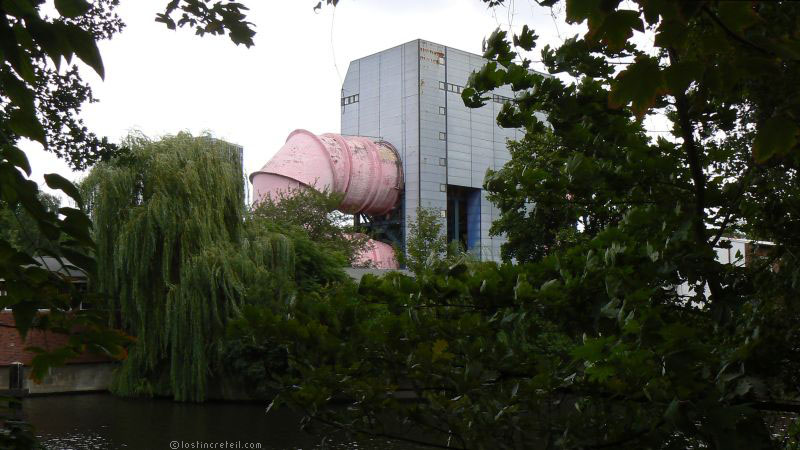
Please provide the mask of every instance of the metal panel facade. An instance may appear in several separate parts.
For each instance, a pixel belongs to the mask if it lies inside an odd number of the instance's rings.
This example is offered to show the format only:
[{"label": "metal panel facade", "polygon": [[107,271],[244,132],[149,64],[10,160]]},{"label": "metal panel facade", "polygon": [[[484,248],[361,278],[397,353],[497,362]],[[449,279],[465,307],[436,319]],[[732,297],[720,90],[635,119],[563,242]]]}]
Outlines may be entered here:
[{"label": "metal panel facade", "polygon": [[[359,101],[342,106],[341,134],[381,137],[395,146],[402,157],[405,177],[405,217],[407,221],[415,220],[417,207],[431,208],[441,211],[447,211],[447,193],[442,190],[443,184],[481,189],[487,169],[498,169],[511,159],[505,141],[522,137],[522,131],[499,128],[495,119],[502,106],[502,99],[491,100],[483,108],[473,109],[465,107],[460,94],[472,72],[480,69],[486,61],[480,56],[423,40],[416,40],[352,62],[342,87],[342,98],[358,93]],[[478,212],[472,222],[480,225],[480,243],[476,246],[483,260],[499,260],[503,237],[489,237],[490,224],[498,217],[498,213],[481,190]],[[505,86],[494,93],[507,98],[514,97],[510,88]]]}]

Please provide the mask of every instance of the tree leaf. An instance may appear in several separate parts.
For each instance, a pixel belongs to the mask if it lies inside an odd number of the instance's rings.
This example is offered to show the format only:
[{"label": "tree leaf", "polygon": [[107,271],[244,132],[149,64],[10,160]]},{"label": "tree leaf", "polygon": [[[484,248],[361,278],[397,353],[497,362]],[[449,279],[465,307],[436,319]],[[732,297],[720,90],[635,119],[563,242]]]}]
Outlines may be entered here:
[{"label": "tree leaf", "polygon": [[30,56],[20,43],[17,41],[17,37],[11,26],[5,20],[0,22],[0,53],[5,61],[9,63],[16,73],[24,80],[31,84],[36,83],[36,78]]},{"label": "tree leaf", "polygon": [[726,26],[735,31],[740,31],[758,22],[760,18],[753,9],[753,3],[749,1],[723,1],[719,3],[719,17]]},{"label": "tree leaf", "polygon": [[175,30],[176,28],[176,24],[172,18],[165,14],[159,12],[156,16],[155,22],[159,22],[164,23],[167,27],[167,28],[171,30]]},{"label": "tree leaf", "polygon": [[70,18],[81,16],[90,10],[91,6],[86,0],[55,0],[55,6],[58,11],[63,17]]},{"label": "tree leaf", "polygon": [[74,53],[71,45],[66,37],[65,31],[70,26],[61,22],[50,23],[42,20],[31,20],[28,24],[28,29],[33,37],[58,68],[62,55],[69,64]]},{"label": "tree leaf", "polygon": [[514,35],[513,38],[514,45],[521,47],[527,51],[531,51],[536,45],[536,40],[538,37],[533,30],[530,29],[526,23],[519,35]]},{"label": "tree leaf", "polygon": [[609,342],[609,338],[586,338],[583,345],[573,348],[571,352],[570,352],[573,357],[580,360],[585,360],[590,362],[594,362],[600,360],[607,343]]},{"label": "tree leaf", "polygon": [[438,339],[433,343],[432,348],[432,361],[443,358],[444,353],[448,346],[448,342],[442,339]]},{"label": "tree leaf", "polygon": [[91,33],[76,26],[66,26],[63,31],[66,38],[77,56],[96,71],[101,78],[104,78],[104,68],[101,56],[95,40]]},{"label": "tree leaf", "polygon": [[663,415],[664,419],[671,423],[676,423],[679,419],[679,410],[680,404],[679,400],[676,398],[670,402]]},{"label": "tree leaf", "polygon": [[37,302],[31,301],[20,301],[11,305],[16,327],[23,340],[26,337],[27,333],[33,324],[39,306]]},{"label": "tree leaf", "polygon": [[86,214],[78,209],[65,207],[59,209],[59,213],[65,216],[61,224],[61,228],[69,235],[75,238],[83,245],[92,246],[94,243],[92,239],[90,231],[92,227],[92,223]]},{"label": "tree leaf", "polygon": [[72,198],[82,209],[83,205],[83,201],[80,192],[74,184],[65,178],[57,174],[45,174],[44,177],[46,184],[53,189],[58,189],[62,191]]},{"label": "tree leaf", "polygon": [[579,23],[586,19],[589,19],[597,15],[600,10],[601,0],[566,0],[566,19],[568,23]]},{"label": "tree leaf", "polygon": [[682,61],[664,69],[663,73],[666,84],[667,90],[671,95],[683,94],[692,82],[699,79],[702,75],[703,67],[699,62],[693,61]]},{"label": "tree leaf", "polygon": [[664,20],[658,27],[654,40],[654,45],[658,47],[665,48],[671,47],[674,48],[682,48],[687,38],[687,31],[688,29],[686,25],[677,20]]},{"label": "tree leaf", "polygon": [[34,108],[34,94],[26,85],[23,81],[19,79],[10,71],[2,70],[0,73],[0,86],[2,86],[3,92],[13,101],[15,106],[17,106],[21,109],[25,109],[30,110],[32,115]]},{"label": "tree leaf", "polygon": [[6,159],[12,164],[17,167],[21,168],[29,177],[31,174],[31,168],[28,160],[24,152],[15,146],[4,146],[3,149],[3,154]]},{"label": "tree leaf", "polygon": [[655,58],[646,56],[638,56],[635,62],[617,76],[609,94],[609,107],[618,108],[633,103],[631,108],[638,118],[642,117],[655,103],[657,97],[665,92],[664,77]]},{"label": "tree leaf", "polygon": [[14,109],[10,115],[8,123],[11,130],[20,135],[34,140],[46,145],[46,135],[43,127],[33,112],[33,111],[25,109]]},{"label": "tree leaf", "polygon": [[784,116],[778,116],[770,119],[758,127],[757,135],[754,140],[753,145],[753,155],[756,162],[761,163],[765,162],[776,155],[781,156],[789,152],[797,143],[798,124],[794,121]]},{"label": "tree leaf", "polygon": [[6,13],[16,17],[30,16],[37,15],[37,11],[36,7],[31,1],[27,0],[21,1],[2,1],[2,7]]},{"label": "tree leaf", "polygon": [[621,50],[629,38],[633,37],[633,30],[644,31],[644,25],[640,17],[638,11],[626,10],[618,10],[606,16],[602,23],[599,27],[588,34],[586,38],[599,40],[606,44],[610,50],[615,51]]}]

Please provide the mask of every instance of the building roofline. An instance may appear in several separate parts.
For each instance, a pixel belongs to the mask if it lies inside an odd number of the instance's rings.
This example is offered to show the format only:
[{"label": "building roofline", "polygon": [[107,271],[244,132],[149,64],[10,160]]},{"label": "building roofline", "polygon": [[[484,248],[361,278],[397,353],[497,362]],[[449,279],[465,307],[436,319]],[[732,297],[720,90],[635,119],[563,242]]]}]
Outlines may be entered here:
[{"label": "building roofline", "polygon": [[[428,40],[418,38],[378,51],[374,52],[364,56],[354,59],[349,62],[348,66],[354,62],[362,60],[396,48],[402,47],[408,44],[426,42],[444,47],[448,49],[485,59],[482,55],[470,52]],[[553,75],[533,69],[528,69],[528,70],[540,75],[547,77],[553,77]]]}]

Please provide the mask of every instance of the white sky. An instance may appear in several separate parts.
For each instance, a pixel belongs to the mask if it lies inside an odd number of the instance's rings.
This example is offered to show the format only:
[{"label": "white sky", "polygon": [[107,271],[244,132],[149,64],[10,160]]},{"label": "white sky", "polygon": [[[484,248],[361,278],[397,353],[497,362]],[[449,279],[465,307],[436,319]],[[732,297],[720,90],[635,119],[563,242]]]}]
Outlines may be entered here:
[{"label": "white sky", "polygon": [[[137,129],[152,137],[187,130],[195,134],[208,130],[218,137],[244,146],[246,173],[259,170],[282,145],[293,129],[304,128],[316,133],[338,132],[340,127],[340,87],[350,61],[418,38],[480,54],[482,40],[498,26],[508,30],[509,22],[517,31],[526,23],[540,35],[539,49],[547,43],[555,45],[578,32],[575,27],[566,27],[562,13],[554,20],[549,9],[539,7],[531,0],[507,0],[508,7],[489,10],[480,0],[342,0],[337,8],[325,7],[317,14],[312,9],[318,0],[242,0],[250,9],[249,20],[256,25],[255,47],[236,46],[226,37],[199,37],[187,28],[169,32],[163,24],[154,22],[155,14],[161,11],[167,0],[124,0],[118,11],[127,26],[123,32],[100,46],[106,72],[105,80],[100,80],[89,68],[83,71],[84,79],[90,82],[99,103],[85,106],[83,116],[90,130],[117,142],[131,130]],[[84,174],[70,171],[66,164],[34,143],[23,143],[34,171],[33,179],[42,185],[42,174],[55,172],[76,181]],[[538,59],[538,48],[532,56]]]}]

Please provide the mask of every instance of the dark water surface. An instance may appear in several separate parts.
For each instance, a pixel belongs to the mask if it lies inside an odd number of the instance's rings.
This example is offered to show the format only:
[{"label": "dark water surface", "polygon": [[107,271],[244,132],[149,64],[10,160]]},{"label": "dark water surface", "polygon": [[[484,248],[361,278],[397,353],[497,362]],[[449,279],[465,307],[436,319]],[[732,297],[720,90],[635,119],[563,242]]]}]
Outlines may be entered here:
[{"label": "dark water surface", "polygon": [[340,435],[328,440],[326,446],[321,445],[321,437],[308,435],[299,429],[299,416],[288,410],[266,411],[266,404],[254,403],[230,403],[216,402],[201,404],[177,403],[161,399],[125,399],[106,394],[77,394],[26,398],[23,402],[24,415],[35,427],[35,433],[46,448],[55,450],[90,449],[126,449],[215,448],[197,446],[198,443],[219,443],[217,448],[226,448],[219,445],[225,443],[231,448],[239,448],[284,449],[408,449],[417,447],[381,439],[350,441]]}]

